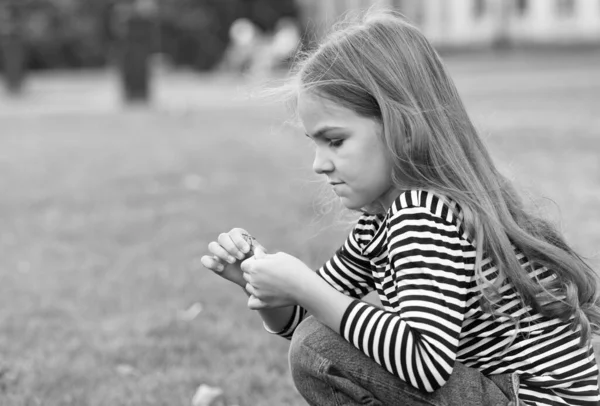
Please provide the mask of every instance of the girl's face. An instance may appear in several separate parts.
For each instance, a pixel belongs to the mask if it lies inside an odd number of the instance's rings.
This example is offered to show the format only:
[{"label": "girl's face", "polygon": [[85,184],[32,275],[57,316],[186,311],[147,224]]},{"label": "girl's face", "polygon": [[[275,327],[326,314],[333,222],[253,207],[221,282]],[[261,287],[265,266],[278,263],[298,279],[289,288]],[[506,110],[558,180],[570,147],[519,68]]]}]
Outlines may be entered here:
[{"label": "girl's face", "polygon": [[298,112],[307,136],[312,139],[316,147],[313,169],[316,173],[325,175],[346,208],[355,210],[381,206],[387,211],[396,196],[391,179],[392,163],[379,135],[383,126],[376,120],[363,117],[338,104],[308,92],[302,92],[298,99]]}]

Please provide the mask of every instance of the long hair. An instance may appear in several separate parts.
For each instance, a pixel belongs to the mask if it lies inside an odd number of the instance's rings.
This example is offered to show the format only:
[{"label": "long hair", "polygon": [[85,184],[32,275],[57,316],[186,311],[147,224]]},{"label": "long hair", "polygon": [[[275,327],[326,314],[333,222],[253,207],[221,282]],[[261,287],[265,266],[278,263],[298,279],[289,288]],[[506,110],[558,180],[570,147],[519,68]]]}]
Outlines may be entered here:
[{"label": "long hair", "polygon": [[[459,95],[439,56],[425,37],[401,15],[392,11],[376,10],[370,11],[344,27],[337,26],[321,45],[297,61],[293,78],[297,91],[308,91],[334,102],[364,117],[378,120],[382,125],[381,137],[393,160],[392,183],[400,190],[416,188],[434,191],[456,202],[462,210],[464,227],[476,249],[475,269],[482,292],[482,307],[493,314],[498,296],[498,282],[508,279],[519,293],[523,304],[546,316],[569,322],[574,331],[580,330],[581,345],[586,345],[592,334],[600,330],[599,293],[597,275],[567,244],[559,233],[547,222],[527,211],[510,181],[500,174],[467,113]],[[492,281],[483,276],[482,264],[488,255],[496,265],[499,277]],[[550,282],[542,283],[527,272],[544,266],[557,276]],[[515,253],[515,247],[529,259],[529,266],[522,266]]]}]

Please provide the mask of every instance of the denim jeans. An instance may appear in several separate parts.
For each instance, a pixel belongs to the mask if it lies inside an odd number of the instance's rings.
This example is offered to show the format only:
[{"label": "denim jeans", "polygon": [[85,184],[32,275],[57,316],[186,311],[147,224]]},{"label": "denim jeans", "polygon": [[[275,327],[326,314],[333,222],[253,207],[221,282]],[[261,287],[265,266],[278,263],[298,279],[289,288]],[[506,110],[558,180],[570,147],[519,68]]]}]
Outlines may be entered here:
[{"label": "denim jeans", "polygon": [[431,393],[427,393],[416,389],[390,373],[360,351],[338,334],[310,316],[300,324],[294,333],[290,348],[289,359],[292,377],[297,389],[310,405],[319,406],[382,405],[479,406],[483,405],[498,406],[513,406],[519,404],[517,399],[518,377],[510,374],[485,376],[475,369],[469,368],[459,363],[455,363],[454,370],[448,382],[441,388]]}]

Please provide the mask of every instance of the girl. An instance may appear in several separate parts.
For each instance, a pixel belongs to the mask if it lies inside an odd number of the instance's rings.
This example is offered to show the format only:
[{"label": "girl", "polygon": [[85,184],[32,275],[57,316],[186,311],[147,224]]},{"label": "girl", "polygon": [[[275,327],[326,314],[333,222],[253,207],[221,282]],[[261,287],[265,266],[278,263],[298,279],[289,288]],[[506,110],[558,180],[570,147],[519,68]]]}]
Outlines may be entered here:
[{"label": "girl", "polygon": [[[509,181],[498,172],[478,135],[439,56],[422,34],[399,15],[384,11],[367,13],[361,21],[334,33],[299,65],[294,77],[296,110],[307,134],[316,146],[314,171],[325,176],[346,208],[363,212],[344,244],[316,273],[298,259],[284,253],[268,254],[242,229],[233,229],[208,245],[211,254],[201,258],[204,266],[245,288],[249,296],[248,306],[261,312],[266,330],[290,339],[290,369],[298,390],[311,405],[595,405],[599,403],[598,370],[591,343],[592,334],[598,331],[600,319],[597,276],[549,224],[527,212]],[[382,309],[359,299],[376,289]]]}]

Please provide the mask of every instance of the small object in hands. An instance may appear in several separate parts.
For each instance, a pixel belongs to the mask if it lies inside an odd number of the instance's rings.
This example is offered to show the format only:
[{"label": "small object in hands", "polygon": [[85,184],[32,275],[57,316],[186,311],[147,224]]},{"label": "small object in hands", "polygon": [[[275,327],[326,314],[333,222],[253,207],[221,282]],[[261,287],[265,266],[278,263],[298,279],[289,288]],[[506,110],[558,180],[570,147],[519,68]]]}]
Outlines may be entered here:
[{"label": "small object in hands", "polygon": [[249,252],[246,254],[246,258],[247,257],[254,255],[254,241],[256,241],[256,239],[252,236],[246,233],[243,233],[242,235],[244,239],[248,244],[250,247]]}]

